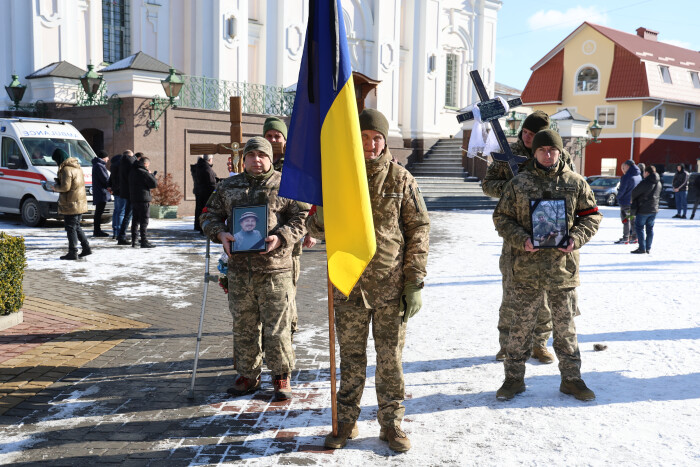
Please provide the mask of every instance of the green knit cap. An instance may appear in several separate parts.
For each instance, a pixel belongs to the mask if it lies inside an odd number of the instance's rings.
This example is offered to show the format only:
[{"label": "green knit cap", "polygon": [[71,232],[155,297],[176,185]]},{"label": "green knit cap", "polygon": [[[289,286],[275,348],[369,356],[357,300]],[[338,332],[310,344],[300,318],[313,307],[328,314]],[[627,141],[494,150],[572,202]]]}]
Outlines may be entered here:
[{"label": "green knit cap", "polygon": [[527,129],[533,132],[533,133],[537,133],[542,130],[549,128],[550,124],[550,120],[549,116],[544,111],[536,110],[525,119],[522,125],[522,128]]},{"label": "green knit cap", "polygon": [[368,130],[373,130],[382,134],[386,141],[389,130],[389,123],[385,116],[382,113],[375,109],[365,109],[359,114],[360,127],[361,131]]},{"label": "green knit cap", "polygon": [[532,145],[532,149],[533,155],[539,147],[546,146],[550,146],[554,147],[560,151],[560,153],[563,153],[563,144],[562,140],[560,136],[555,130],[550,129],[546,129],[538,132],[535,136]]},{"label": "green knit cap", "polygon": [[284,137],[286,141],[287,137],[287,127],[285,123],[280,119],[276,117],[270,117],[265,120],[263,128],[263,135],[264,137],[268,130],[276,130],[280,132]]},{"label": "green knit cap", "polygon": [[56,162],[57,166],[59,166],[66,160],[70,157],[64,149],[58,148],[53,152],[52,157],[52,159]]},{"label": "green knit cap", "polygon": [[262,137],[257,136],[248,140],[245,146],[243,153],[244,157],[249,152],[255,150],[260,151],[264,153],[272,160],[273,154],[271,143]]}]

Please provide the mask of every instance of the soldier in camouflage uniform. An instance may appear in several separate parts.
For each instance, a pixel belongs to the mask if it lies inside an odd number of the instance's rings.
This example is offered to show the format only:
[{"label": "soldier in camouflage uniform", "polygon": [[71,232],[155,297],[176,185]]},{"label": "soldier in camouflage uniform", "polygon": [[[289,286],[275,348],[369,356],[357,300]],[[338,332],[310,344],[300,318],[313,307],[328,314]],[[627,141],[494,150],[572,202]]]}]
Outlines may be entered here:
[{"label": "soldier in camouflage uniform", "polygon": [[[503,290],[502,301],[499,311],[499,319],[498,324],[500,349],[496,356],[497,360],[501,361],[505,359],[508,334],[508,327],[514,310],[519,309],[519,305],[510,294],[512,277],[512,258],[509,253],[510,249],[504,243],[499,261],[499,265],[502,275],[502,284]],[[512,154],[527,157],[530,161],[533,156],[531,149],[534,136],[538,131],[549,128],[550,121],[548,115],[541,111],[535,111],[524,120],[521,131],[518,135],[518,140],[510,145]],[[551,312],[545,304],[541,304],[533,337],[533,354],[541,363],[550,363],[554,362],[554,357],[547,349],[546,344],[552,330]],[[496,198],[501,198],[505,183],[512,178],[512,174],[507,163],[494,160],[487,170],[482,186],[483,191],[486,195]],[[574,170],[570,155],[565,150],[561,156],[568,165]]]},{"label": "soldier in camouflage uniform", "polygon": [[[532,337],[540,305],[543,301],[552,309],[554,345],[562,380],[559,391],[582,400],[592,400],[595,396],[582,380],[580,370],[581,361],[577,341],[574,319],[576,312],[575,289],[579,284],[579,250],[597,232],[602,216],[598,211],[593,193],[585,179],[570,169],[568,165],[560,156],[563,151],[562,140],[554,130],[544,130],[537,133],[533,141],[534,158],[526,163],[522,171],[505,186],[503,195],[493,214],[494,223],[499,234],[503,238],[513,258],[512,298],[521,306],[513,315],[510,325],[505,364],[505,382],[497,393],[498,400],[507,400],[524,391],[525,362],[529,358],[532,347]],[[566,248],[536,249],[530,237],[532,220],[530,214],[531,200],[565,198],[569,236]]]},{"label": "soldier in camouflage uniform", "polygon": [[[291,301],[292,309],[292,318],[291,331],[293,335],[298,330],[298,316],[296,302],[296,292],[297,284],[300,274],[300,258],[302,251],[302,247],[311,248],[316,244],[316,239],[306,234],[302,241],[296,243],[292,252],[293,270],[294,297]],[[276,117],[270,117],[265,120],[263,128],[263,137],[271,143],[282,143],[286,145],[287,127],[285,123],[280,119]],[[276,171],[282,172],[284,161],[284,155],[279,155],[274,154],[273,165]],[[301,209],[307,210],[311,209],[308,204],[299,202]]]},{"label": "soldier in camouflage uniform", "polygon": [[[359,116],[377,247],[375,254],[348,297],[334,289],[334,303],[336,327],[340,349],[341,384],[337,395],[339,424],[337,437],[330,433],[325,440],[325,446],[332,449],[345,447],[348,439],[358,436],[357,422],[360,412],[360,403],[366,379],[367,355],[366,351],[369,328],[371,323],[377,357],[375,378],[378,407],[377,418],[381,427],[380,439],[388,442],[391,449],[401,452],[410,450],[410,441],[400,426],[405,411],[402,355],[408,318],[418,312],[421,306],[421,291],[426,271],[429,241],[429,217],[417,183],[411,174],[399,165],[390,162],[392,158],[386,143],[389,125],[385,117],[375,109],[365,109]],[[317,238],[324,238],[323,221],[323,210],[321,206],[307,221],[309,232]]]},{"label": "soldier in camouflage uniform", "polygon": [[[291,304],[294,294],[291,253],[294,246],[303,236],[307,210],[301,210],[297,202],[278,196],[281,174],[272,168],[272,146],[263,137],[253,137],[247,143],[244,150],[245,171],[222,181],[209,199],[199,221],[204,232],[213,242],[222,243],[228,257],[229,309],[233,317],[234,363],[238,376],[233,387],[226,392],[237,396],[255,391],[260,385],[263,350],[267,366],[272,372],[276,400],[291,399],[290,374],[294,367],[294,353],[291,341]],[[235,238],[227,229],[225,223],[235,207],[267,204],[268,220],[265,252],[244,252],[231,254],[231,243]],[[257,226],[261,231],[265,230],[263,226]]]},{"label": "soldier in camouflage uniform", "polygon": [[534,237],[533,242],[538,243],[534,246],[555,246],[556,244],[555,240],[558,229],[553,223],[546,220],[544,212],[540,211],[537,215],[538,223],[533,229],[533,235]]}]

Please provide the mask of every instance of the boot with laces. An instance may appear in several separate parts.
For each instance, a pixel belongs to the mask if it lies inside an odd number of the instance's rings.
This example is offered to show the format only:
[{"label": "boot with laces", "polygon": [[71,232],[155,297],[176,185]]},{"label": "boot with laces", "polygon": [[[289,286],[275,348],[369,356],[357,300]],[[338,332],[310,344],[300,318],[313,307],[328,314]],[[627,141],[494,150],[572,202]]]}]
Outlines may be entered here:
[{"label": "boot with laces", "polygon": [[523,392],[527,389],[523,379],[510,378],[506,378],[502,386],[498,390],[496,394],[497,399],[503,401],[509,400],[513,399],[515,395]]},{"label": "boot with laces", "polygon": [[552,363],[554,361],[554,357],[548,350],[545,346],[533,346],[532,356],[540,361],[541,363],[548,364]]},{"label": "boot with laces", "polygon": [[405,452],[411,449],[411,444],[406,434],[399,425],[394,425],[387,427],[382,427],[379,436],[380,440],[388,442],[389,448],[396,452]]},{"label": "boot with laces", "polygon": [[292,393],[289,374],[284,372],[282,375],[275,375],[273,378],[273,384],[275,392],[275,401],[281,401],[288,400],[292,398]]},{"label": "boot with laces", "polygon": [[261,381],[260,375],[255,380],[251,379],[238,375],[232,387],[227,389],[227,393],[233,396],[239,396],[254,392],[260,387]]},{"label": "boot with laces", "polygon": [[334,437],[332,432],[327,435],[324,442],[324,447],[331,449],[340,449],[346,446],[348,439],[354,439],[360,434],[356,422],[351,423],[345,422],[338,422],[338,435]]},{"label": "boot with laces", "polygon": [[593,391],[587,387],[584,381],[580,378],[576,378],[571,380],[566,381],[562,380],[560,387],[560,392],[565,393],[563,394],[573,395],[576,399],[584,401],[590,401],[595,399],[595,395]]}]

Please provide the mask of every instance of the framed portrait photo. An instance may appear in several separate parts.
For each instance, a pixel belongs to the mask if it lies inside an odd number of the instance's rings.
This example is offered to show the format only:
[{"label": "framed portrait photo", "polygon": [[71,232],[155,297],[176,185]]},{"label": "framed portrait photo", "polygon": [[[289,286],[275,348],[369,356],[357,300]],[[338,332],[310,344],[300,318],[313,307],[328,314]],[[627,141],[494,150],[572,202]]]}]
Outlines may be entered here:
[{"label": "framed portrait photo", "polygon": [[232,253],[239,253],[260,252],[265,251],[266,247],[264,239],[268,236],[267,227],[267,214],[268,212],[267,205],[255,205],[251,206],[234,207],[232,214],[231,233],[234,237],[234,241],[231,249]]},{"label": "framed portrait photo", "polygon": [[536,248],[566,248],[569,239],[568,226],[568,214],[566,210],[566,200],[562,198],[560,199],[538,199],[530,201],[530,212],[532,229],[531,233],[533,246]]}]

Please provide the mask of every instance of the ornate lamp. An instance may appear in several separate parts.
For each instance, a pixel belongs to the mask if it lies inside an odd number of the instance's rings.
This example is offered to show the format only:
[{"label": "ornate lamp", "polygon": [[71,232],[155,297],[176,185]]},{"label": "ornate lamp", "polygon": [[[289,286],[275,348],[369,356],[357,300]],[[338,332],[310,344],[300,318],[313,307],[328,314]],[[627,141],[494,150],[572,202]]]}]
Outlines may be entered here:
[{"label": "ornate lamp", "polygon": [[513,136],[517,135],[521,120],[516,116],[516,112],[512,110],[510,117],[506,119],[506,124],[509,131],[509,136]]},{"label": "ornate lamp", "polygon": [[102,81],[102,76],[97,73],[94,69],[94,65],[88,65],[88,69],[87,73],[80,78],[80,81],[84,90],[88,97],[88,100],[91,104],[95,96],[98,92]]},{"label": "ornate lamp", "polygon": [[150,105],[156,113],[157,112],[154,118],[147,121],[147,126],[156,130],[158,130],[160,126],[160,122],[158,120],[168,107],[174,106],[174,101],[178,96],[184,84],[184,81],[181,76],[177,74],[175,68],[170,68],[167,78],[161,81],[165,93],[168,98],[167,102],[163,99],[156,97],[153,98]]},{"label": "ornate lamp", "polygon": [[594,123],[589,127],[589,131],[592,137],[592,141],[591,142],[597,143],[601,142],[598,138],[602,130],[602,127],[598,124],[597,120],[594,120]]},{"label": "ornate lamp", "polygon": [[7,86],[5,86],[6,91],[10,99],[14,104],[14,108],[16,109],[20,107],[20,103],[25,93],[26,89],[26,85],[23,85],[19,82],[18,75],[12,75],[12,82]]}]

